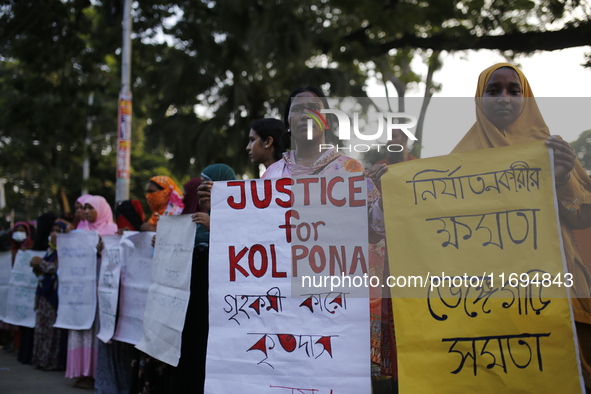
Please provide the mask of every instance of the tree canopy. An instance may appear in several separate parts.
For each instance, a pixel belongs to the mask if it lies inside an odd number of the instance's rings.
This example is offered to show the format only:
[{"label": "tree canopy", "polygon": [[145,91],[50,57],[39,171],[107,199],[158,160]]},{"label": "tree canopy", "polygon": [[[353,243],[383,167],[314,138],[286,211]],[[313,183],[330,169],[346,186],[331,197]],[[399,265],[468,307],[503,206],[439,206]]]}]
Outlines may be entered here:
[{"label": "tree canopy", "polygon": [[[225,162],[239,172],[254,176],[257,171],[250,163],[245,150],[251,121],[268,116],[280,117],[289,91],[305,83],[320,86],[331,96],[365,96],[364,86],[371,75],[396,84],[399,95],[407,85],[428,80],[426,96],[438,87],[431,75],[419,75],[408,67],[414,56],[424,56],[436,72],[439,53],[482,48],[496,49],[508,55],[591,44],[589,2],[585,0],[469,0],[459,1],[427,0],[355,1],[351,0],[293,1],[278,0],[266,1],[144,0],[134,3],[133,18],[132,82],[133,106],[132,198],[143,200],[143,187],[151,175],[166,174],[181,182],[197,175],[208,163]],[[11,0],[0,5],[0,176],[7,179],[7,210],[14,207],[21,217],[32,218],[46,210],[62,211],[66,200],[71,202],[80,194],[87,121],[91,120],[89,152],[91,170],[90,192],[114,200],[117,97],[120,86],[121,15],[116,12],[123,0],[44,0]],[[91,92],[96,97],[92,106],[87,103]]]}]

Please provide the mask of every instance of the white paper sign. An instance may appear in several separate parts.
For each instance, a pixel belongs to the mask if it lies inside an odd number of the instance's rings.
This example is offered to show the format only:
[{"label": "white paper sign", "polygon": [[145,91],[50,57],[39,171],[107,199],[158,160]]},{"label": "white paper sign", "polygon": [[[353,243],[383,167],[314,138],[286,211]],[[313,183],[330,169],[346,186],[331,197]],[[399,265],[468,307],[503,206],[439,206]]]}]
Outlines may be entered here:
[{"label": "white paper sign", "polygon": [[4,320],[6,316],[6,311],[8,295],[11,272],[12,267],[11,260],[11,252],[7,251],[5,252],[0,252],[0,321]]},{"label": "white paper sign", "polygon": [[[367,288],[340,288],[332,291],[310,285],[306,289],[301,286],[302,277],[314,272],[316,281],[330,275],[331,268],[339,277],[341,270],[358,276],[367,271],[367,231],[366,180],[358,174],[343,174],[336,176],[216,182],[212,190],[209,289],[210,321],[205,392],[212,394],[239,393],[283,394],[296,393],[370,393],[370,377],[369,292]],[[352,298],[352,293],[366,296],[362,298]]]},{"label": "white paper sign", "polygon": [[172,366],[177,366],[179,361],[182,334],[190,293],[192,255],[195,238],[196,225],[191,221],[191,215],[182,215],[178,216],[162,216],[159,220],[154,259],[152,270],[152,282],[150,286],[144,321],[144,334],[141,341],[136,347],[142,351]]},{"label": "white paper sign", "polygon": [[119,289],[121,266],[122,257],[121,259],[120,235],[102,236],[103,245],[102,258],[98,283],[98,298],[100,329],[97,337],[106,343],[113,337],[115,329],[116,318],[119,294]]},{"label": "white paper sign", "polygon": [[42,251],[20,250],[17,253],[14,264],[10,276],[10,282],[8,291],[5,322],[11,324],[32,328],[35,327],[36,315],[34,308],[36,290],[38,282],[37,276],[33,272],[30,263],[33,256],[43,257],[47,253]]},{"label": "white paper sign", "polygon": [[92,327],[96,315],[97,301],[96,289],[97,273],[97,245],[100,237],[93,231],[81,231],[67,234],[57,234],[58,266],[58,276],[59,284],[58,291],[59,301],[57,318],[54,327],[76,330],[84,330]]},{"label": "white paper sign", "polygon": [[143,232],[139,233],[125,232],[121,242],[123,264],[121,270],[121,282],[119,302],[119,310],[117,326],[113,338],[116,340],[136,345],[142,337],[144,313],[150,281],[153,249],[151,243],[155,232]]}]

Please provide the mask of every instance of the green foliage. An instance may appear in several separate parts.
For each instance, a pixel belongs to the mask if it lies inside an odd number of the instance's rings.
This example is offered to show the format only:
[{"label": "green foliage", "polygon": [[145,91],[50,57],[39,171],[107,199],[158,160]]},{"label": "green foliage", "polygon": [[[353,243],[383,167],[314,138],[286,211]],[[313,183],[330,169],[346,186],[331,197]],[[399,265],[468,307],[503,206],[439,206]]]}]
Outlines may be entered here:
[{"label": "green foliage", "polygon": [[[112,136],[116,130],[117,101],[119,86],[119,65],[114,55],[120,42],[121,28],[107,27],[102,9],[87,1],[77,0],[69,1],[51,0],[40,2],[20,1],[2,5],[3,21],[0,25],[0,45],[2,56],[0,64],[0,84],[2,91],[0,99],[0,175],[6,179],[7,210],[16,209],[17,219],[31,219],[46,211],[64,212],[60,195],[63,190],[71,204],[80,194],[82,187],[82,168],[87,119],[92,116],[93,126],[89,135],[91,143],[88,150],[92,177],[87,185],[89,192],[105,196],[110,202],[114,202],[115,142]],[[94,92],[94,105],[88,106],[89,93]],[[158,167],[167,167],[165,158],[160,158]],[[144,134],[136,128],[133,135]],[[143,124],[139,117],[137,124]]]},{"label": "green foliage", "polygon": [[578,158],[586,172],[591,176],[591,130],[588,130],[581,133],[577,140],[571,143],[571,146],[575,149]]},{"label": "green foliage", "polygon": [[[543,30],[547,22],[581,23],[573,10],[586,6],[579,0],[475,0],[381,1],[325,0],[321,1],[249,0],[242,1],[144,0],[134,3],[132,65],[133,114],[131,197],[143,200],[143,188],[151,175],[171,175],[179,184],[198,174],[208,163],[226,162],[240,174],[253,175],[259,172],[249,161],[245,150],[250,122],[266,116],[281,117],[289,91],[306,83],[320,86],[332,96],[364,96],[364,85],[369,77],[400,81],[406,88],[427,79],[409,69],[410,60],[419,55],[433,63],[440,52],[417,50],[411,39],[428,38],[451,46],[485,36]],[[0,4],[0,172],[7,181],[7,207],[16,209],[20,218],[32,218],[49,209],[62,211],[59,195],[62,190],[71,202],[80,194],[87,119],[92,116],[88,153],[91,165],[90,192],[103,195],[114,203],[116,114],[120,77],[121,18],[112,27],[108,24],[105,5],[99,0],[11,0]],[[94,105],[87,105],[90,92],[94,93]],[[403,46],[394,44],[410,37]],[[429,91],[438,87],[432,82]]]}]

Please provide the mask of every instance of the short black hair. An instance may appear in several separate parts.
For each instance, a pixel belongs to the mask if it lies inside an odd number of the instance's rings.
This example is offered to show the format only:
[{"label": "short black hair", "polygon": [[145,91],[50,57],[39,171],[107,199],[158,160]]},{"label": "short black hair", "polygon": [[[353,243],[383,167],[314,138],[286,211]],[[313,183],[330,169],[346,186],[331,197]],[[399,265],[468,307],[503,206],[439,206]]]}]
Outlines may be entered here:
[{"label": "short black hair", "polygon": [[256,132],[260,138],[261,142],[269,137],[273,137],[274,157],[274,161],[280,160],[283,153],[289,145],[289,141],[285,124],[280,120],[272,118],[263,118],[265,119],[258,120],[251,123],[250,128]]}]

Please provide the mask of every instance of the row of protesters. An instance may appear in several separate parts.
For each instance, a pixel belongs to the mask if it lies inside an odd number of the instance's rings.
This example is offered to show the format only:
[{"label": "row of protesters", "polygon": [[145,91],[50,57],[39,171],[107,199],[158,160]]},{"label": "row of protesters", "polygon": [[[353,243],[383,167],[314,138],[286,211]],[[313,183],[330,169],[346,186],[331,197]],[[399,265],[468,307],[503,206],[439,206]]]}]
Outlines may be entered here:
[{"label": "row of protesters", "polygon": [[[207,296],[207,275],[191,275],[191,292],[182,339],[181,357],[178,365],[175,369],[143,352],[137,352],[131,363],[131,377],[129,385],[129,393],[169,393],[200,392],[193,389],[199,386],[198,381],[202,387],[205,374],[205,352],[207,340],[207,320],[202,320],[207,314],[207,307],[204,315],[202,309],[203,305],[198,301],[199,297]],[[151,178],[146,186],[146,199],[152,211],[152,215],[148,221],[140,226],[142,231],[156,231],[160,216],[165,215],[192,214],[197,227],[193,257],[193,267],[207,267],[208,259],[209,225],[209,206],[206,201],[202,206],[197,196],[197,189],[203,181],[208,182],[235,179],[235,172],[226,164],[215,164],[206,167],[202,172],[200,178],[194,178],[184,184],[184,195],[173,180],[166,176],[158,176]],[[99,393],[119,393],[122,386],[112,387],[110,391],[101,391],[98,384]]]},{"label": "row of protesters", "polygon": [[[187,393],[200,392],[203,388],[205,376],[205,364],[208,328],[208,305],[198,301],[208,296],[208,274],[191,275],[191,294],[182,335],[181,355],[178,367],[172,368],[148,355],[141,352],[132,363],[132,374],[130,393]],[[192,265],[194,272],[208,268],[209,234],[209,199],[200,200],[196,192],[201,185],[210,188],[213,181],[232,180],[236,178],[234,171],[226,164],[215,164],[206,167],[198,178],[194,178],[184,184],[184,196],[171,178],[164,176],[158,176],[151,178],[146,187],[146,199],[152,212],[150,219],[140,227],[142,231],[156,231],[158,219],[161,215],[193,214],[193,222],[197,225]],[[246,149],[253,164],[267,167],[279,159],[290,141],[283,122],[272,117],[252,122],[249,134],[249,142]]]},{"label": "row of protesters", "polygon": [[[580,350],[583,375],[587,387],[591,387],[591,311],[590,293],[591,277],[583,263],[572,236],[571,229],[589,227],[591,223],[591,180],[581,167],[572,148],[559,137],[551,136],[535,102],[531,100],[524,101],[523,97],[534,97],[525,76],[516,68],[508,64],[498,64],[484,71],[479,78],[476,104],[477,122],[453,151],[458,152],[506,146],[540,140],[545,140],[548,147],[554,151],[554,166],[557,194],[564,247],[569,272],[574,274],[575,282],[572,302]],[[316,111],[329,108],[324,95],[318,89],[307,87],[292,92],[285,113],[285,119],[296,145],[292,151],[283,155],[282,159],[268,168],[263,178],[334,173],[346,171],[362,171],[360,164],[332,149],[323,153],[319,152],[318,147],[324,140],[324,131],[330,127],[329,122],[313,124],[313,140],[306,139],[311,110]],[[383,316],[387,312],[383,307],[375,308],[372,299],[371,311],[372,328],[376,320],[382,323],[382,331],[380,337],[372,337],[372,369],[374,375],[390,375],[396,379],[396,357],[391,316]],[[368,186],[370,206],[370,243],[378,239],[382,228],[379,192],[371,182]],[[387,158],[386,162],[371,171],[372,177],[379,182],[379,177],[391,164],[414,159],[409,155],[404,153]],[[379,266],[384,256],[384,245],[379,241],[370,246],[370,253],[374,254],[372,266]],[[202,185],[199,190],[202,196],[208,196],[210,186]],[[378,237],[371,237],[372,232]]]},{"label": "row of protesters", "polygon": [[[200,301],[208,297],[209,282],[208,278],[209,250],[209,220],[210,202],[209,195],[198,199],[195,194],[195,200],[199,202],[192,217],[197,226],[192,261],[192,272],[201,271],[201,275],[191,275],[190,296],[186,317],[182,335],[181,356],[177,367],[168,369],[169,373],[167,381],[168,385],[160,385],[158,393],[168,392],[173,393],[195,393],[202,392],[205,379],[205,365],[209,327],[208,319],[209,315],[209,305]],[[253,164],[267,167],[279,160],[289,143],[289,137],[283,122],[272,118],[267,118],[252,122],[249,134],[249,142],[246,149]],[[193,193],[200,189],[210,191],[213,182],[233,180],[236,176],[233,170],[225,164],[214,164],[207,167],[202,171],[200,181],[185,185],[186,193],[189,186]],[[189,203],[185,198],[185,204]]]},{"label": "row of protesters", "polygon": [[[30,264],[39,281],[35,303],[37,314],[35,332],[31,328],[26,350],[22,345],[20,351],[38,368],[47,371],[66,368],[66,378],[76,378],[75,387],[92,389],[96,387],[98,393],[122,393],[133,392],[130,372],[132,361],[137,351],[133,346],[116,341],[106,344],[99,342],[96,337],[99,325],[98,318],[90,330],[65,330],[53,328],[56,319],[58,302],[58,283],[57,272],[58,264],[56,234],[70,231],[94,231],[101,235],[110,235],[127,230],[138,231],[144,223],[145,218],[141,204],[138,200],[120,202],[116,207],[118,227],[113,221],[111,208],[103,197],[90,195],[83,195],[75,203],[76,213],[73,224],[59,220],[52,214],[44,214],[39,220],[40,228],[44,229],[38,233],[41,237],[35,242],[34,233],[35,229],[28,222],[18,222],[8,234],[11,238],[10,247],[13,262],[18,251],[31,249],[35,247],[46,252],[44,258],[33,258]],[[152,179],[151,186],[156,186],[154,198],[148,192],[146,196],[154,214],[149,222],[156,223],[160,215],[188,213],[204,210],[198,206],[197,189],[200,181],[199,177],[186,183],[188,207],[184,207],[183,194],[179,192],[173,180],[167,177],[156,177]],[[157,194],[166,187],[172,197]],[[136,392],[144,392],[149,383]],[[100,242],[96,249],[100,249]],[[144,376],[150,374],[139,373]]]},{"label": "row of protesters", "polygon": [[[316,175],[349,172],[364,172],[363,167],[358,161],[343,155],[334,148],[322,153],[317,147],[325,142],[325,132],[330,126],[329,121],[313,123],[312,140],[307,140],[308,120],[312,118],[312,114],[328,108],[328,103],[324,94],[317,88],[308,85],[293,91],[287,101],[284,116],[284,122],[288,127],[288,133],[295,145],[291,151],[276,155],[267,164],[268,168],[261,178],[289,177],[303,175]],[[372,325],[385,323],[387,329],[383,331],[388,335],[381,335],[381,330],[376,337],[372,337],[372,367],[376,374],[385,374],[392,375],[393,363],[395,356],[391,314],[391,308],[385,308],[381,301],[381,296],[372,301],[371,315]],[[372,180],[368,179],[368,192],[370,229],[359,229],[370,233],[370,266],[375,271],[383,270],[385,248],[383,214],[380,206],[381,200],[379,191]],[[199,189],[202,203],[210,199],[211,182],[203,182]],[[182,393],[203,391],[203,380],[191,382],[192,392],[186,386]],[[262,141],[263,147],[269,148],[272,144],[266,144],[263,138],[252,138],[251,141]],[[194,362],[195,367],[202,367]],[[206,310],[202,316],[207,316]],[[248,155],[253,158],[254,154]]]},{"label": "row of protesters", "polygon": [[[18,361],[24,364],[31,364],[40,369],[49,370],[62,369],[65,365],[65,338],[60,340],[62,332],[52,329],[55,318],[55,309],[57,305],[57,290],[49,285],[55,275],[55,271],[51,272],[44,276],[41,270],[47,268],[51,271],[54,267],[44,264],[40,269],[35,267],[43,260],[35,257],[30,263],[34,268],[35,273],[39,275],[39,282],[36,293],[37,324],[34,328],[13,326],[4,323],[0,323],[1,328],[7,328],[11,331],[4,331],[17,333],[16,340],[18,347]],[[22,250],[49,251],[49,239],[57,216],[52,213],[45,213],[38,218],[36,229],[31,223],[23,222],[17,222],[11,231],[10,249],[13,263],[17,253]],[[42,348],[45,342],[44,338],[48,338],[50,350]],[[55,307],[52,313],[51,306]],[[14,342],[8,344],[14,345]]]},{"label": "row of protesters", "polygon": [[18,328],[19,361],[26,364],[32,364],[37,368],[48,371],[65,368],[67,353],[67,334],[64,330],[53,328],[56,319],[58,299],[57,278],[57,266],[56,237],[57,233],[66,232],[71,226],[65,221],[60,221],[54,213],[47,213],[40,216],[37,222],[37,230],[30,223],[22,222],[17,222],[11,231],[12,237],[10,248],[13,262],[19,250],[34,250],[47,252],[43,258],[35,257],[30,262],[33,272],[38,276],[38,284],[35,297],[36,321],[35,328],[22,327]]}]

